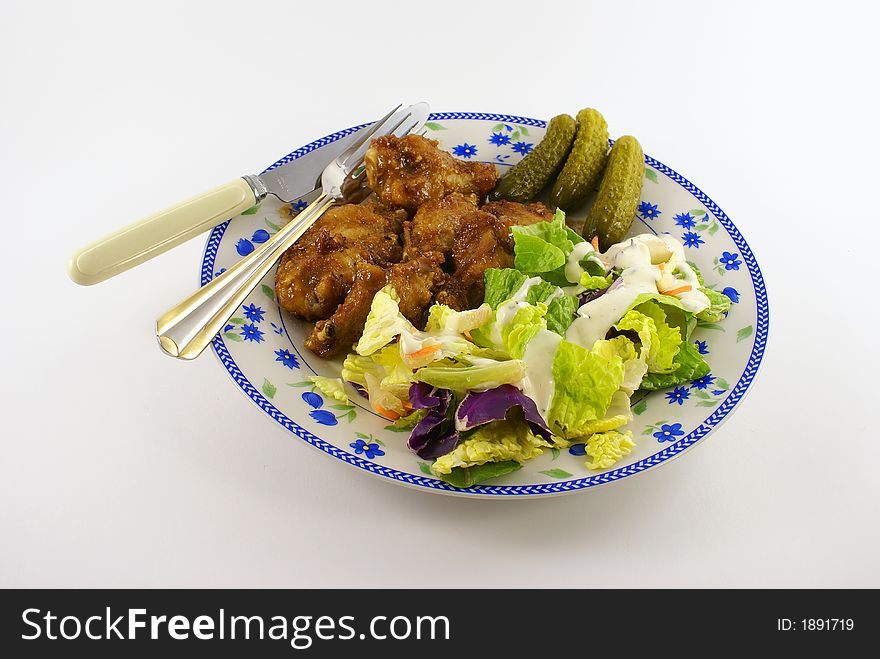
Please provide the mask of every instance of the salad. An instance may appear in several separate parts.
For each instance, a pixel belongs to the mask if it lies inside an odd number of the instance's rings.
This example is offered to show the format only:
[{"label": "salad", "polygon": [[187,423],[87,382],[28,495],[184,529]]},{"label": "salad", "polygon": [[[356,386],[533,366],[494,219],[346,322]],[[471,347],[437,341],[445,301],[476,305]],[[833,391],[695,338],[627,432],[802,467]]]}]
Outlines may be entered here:
[{"label": "salad", "polygon": [[[395,289],[388,284],[374,296],[363,334],[344,362],[341,379],[352,384],[395,429],[408,433],[408,447],[431,464],[432,474],[456,487],[465,487],[514,471],[549,448],[565,448],[575,441],[585,444],[587,470],[609,469],[634,449],[633,433],[625,428],[632,418],[630,403],[633,393],[678,385],[706,375],[711,369],[689,339],[698,322],[719,323],[730,309],[731,299],[705,286],[697,268],[686,260],[682,244],[671,235],[642,234],[612,245],[604,253],[566,226],[564,211],[557,210],[552,220],[513,228],[514,268],[485,270],[485,302],[477,308],[461,311],[436,303],[430,308],[425,330],[419,330],[401,314]],[[322,378],[318,385],[336,397],[344,396],[342,382]]]}]

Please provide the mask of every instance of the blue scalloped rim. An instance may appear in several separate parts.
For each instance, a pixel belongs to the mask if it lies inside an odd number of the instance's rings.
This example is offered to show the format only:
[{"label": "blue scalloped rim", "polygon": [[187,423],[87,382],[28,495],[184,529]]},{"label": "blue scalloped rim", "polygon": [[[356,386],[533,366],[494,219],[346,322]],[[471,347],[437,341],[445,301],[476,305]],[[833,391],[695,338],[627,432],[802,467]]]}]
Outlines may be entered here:
[{"label": "blue scalloped rim", "polygon": [[[244,393],[265,412],[289,431],[319,449],[345,462],[373,473],[418,487],[479,495],[508,496],[528,496],[565,493],[608,483],[636,474],[669,460],[696,443],[727,417],[743,396],[755,377],[765,350],[769,326],[769,306],[762,274],[755,258],[745,240],[724,212],[696,186],[676,172],[653,158],[646,156],[646,163],[675,181],[702,202],[728,232],[739,249],[752,278],[757,306],[757,317],[753,350],[742,375],[727,397],[705,421],[692,432],[659,453],[622,468],[580,479],[533,485],[478,486],[465,489],[454,488],[439,480],[394,470],[356,456],[334,446],[304,429],[276,408],[244,375],[232,358],[221,336],[214,338],[213,347],[221,362]],[[486,113],[443,112],[430,114],[430,120],[486,120],[545,128],[546,121],[516,116]],[[215,228],[208,239],[202,262],[200,282],[203,286],[212,279],[217,251],[228,222]],[[287,163],[359,129],[360,125],[329,135],[292,152],[269,167],[266,171]]]}]

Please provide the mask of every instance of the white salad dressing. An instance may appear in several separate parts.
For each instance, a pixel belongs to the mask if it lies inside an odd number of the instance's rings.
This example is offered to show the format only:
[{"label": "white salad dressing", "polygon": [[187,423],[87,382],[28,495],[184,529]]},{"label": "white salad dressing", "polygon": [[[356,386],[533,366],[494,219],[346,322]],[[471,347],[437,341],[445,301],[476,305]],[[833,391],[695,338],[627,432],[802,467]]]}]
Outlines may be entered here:
[{"label": "white salad dressing", "polygon": [[525,377],[517,386],[535,403],[539,413],[545,420],[553,398],[555,387],[553,368],[554,356],[561,340],[561,336],[549,330],[543,329],[527,344],[522,360],[525,366]]},{"label": "white salad dressing", "polygon": [[579,263],[587,255],[595,252],[591,243],[585,241],[575,245],[572,251],[567,258],[564,270],[565,279],[573,284],[578,284],[585,270]]},{"label": "white salad dressing", "polygon": [[501,333],[501,328],[513,320],[518,310],[529,305],[526,301],[529,289],[533,286],[539,284],[544,280],[537,276],[526,279],[521,286],[513,295],[509,300],[499,306],[496,310],[495,321],[490,333],[490,339],[497,346],[503,346],[503,339]]},{"label": "white salad dressing", "polygon": [[[620,269],[622,273],[605,294],[581,306],[578,310],[578,316],[566,332],[565,339],[591,350],[596,340],[601,340],[641,294],[654,294],[669,289],[664,287],[663,282],[676,289],[689,284],[692,290],[675,295],[689,311],[698,312],[710,306],[708,298],[698,290],[699,283],[692,268],[687,264],[681,244],[674,237],[643,234],[614,245],[602,256],[610,268]],[[675,271],[682,275],[682,279],[673,279]]]}]

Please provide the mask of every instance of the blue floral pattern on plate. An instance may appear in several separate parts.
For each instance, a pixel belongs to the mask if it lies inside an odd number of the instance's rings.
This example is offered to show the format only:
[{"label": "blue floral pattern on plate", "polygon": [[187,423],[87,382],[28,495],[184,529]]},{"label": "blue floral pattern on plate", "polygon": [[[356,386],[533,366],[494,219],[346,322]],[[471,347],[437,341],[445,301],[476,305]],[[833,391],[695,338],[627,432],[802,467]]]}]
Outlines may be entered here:
[{"label": "blue floral pattern on plate", "polygon": [[[494,484],[455,491],[434,477],[428,463],[417,461],[406,447],[406,434],[387,431],[388,420],[377,414],[353,388],[347,387],[349,401],[336,401],[319,391],[307,376],[339,377],[339,362],[320,360],[303,347],[310,326],[281,313],[274,296],[274,272],[246,299],[239,314],[231,319],[213,345],[225,368],[254,403],[291,433],[340,460],[383,477],[425,489],[474,496],[535,496],[581,490],[623,478],[660,464],[698,442],[731,411],[751,383],[762,355],[767,333],[767,301],[760,271],[745,241],[721,209],[691,183],[660,162],[646,156],[645,186],[634,229],[685,237],[689,258],[699,267],[708,286],[725,294],[735,303],[723,323],[700,323],[690,341],[713,368],[710,375],[679,387],[633,397],[633,420],[629,426],[639,440],[632,454],[610,470],[595,473],[584,468],[585,444],[575,440],[567,451],[550,451]],[[501,170],[519,161],[543,137],[544,122],[515,116],[439,112],[426,126],[441,147],[467,160],[497,163]],[[207,283],[267,239],[300,208],[281,205],[270,197],[254,210],[214,229],[207,243],[200,281]],[[276,163],[283,164],[348,134],[344,131],[306,146]],[[281,376],[294,372],[303,373],[303,382],[281,382]],[[570,475],[547,481],[546,471]],[[648,424],[649,418],[666,417],[662,422]]]}]

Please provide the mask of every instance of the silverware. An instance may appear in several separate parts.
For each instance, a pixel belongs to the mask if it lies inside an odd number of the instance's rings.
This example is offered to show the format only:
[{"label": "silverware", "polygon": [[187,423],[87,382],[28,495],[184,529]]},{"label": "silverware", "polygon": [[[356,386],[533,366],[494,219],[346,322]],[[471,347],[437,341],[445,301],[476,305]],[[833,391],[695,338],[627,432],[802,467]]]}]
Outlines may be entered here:
[{"label": "silverware", "polygon": [[179,245],[254,206],[268,193],[273,194],[283,201],[311,203],[318,195],[321,175],[328,158],[335,158],[360,138],[367,126],[260,176],[246,176],[204,194],[196,196],[105,236],[78,250],[69,258],[67,268],[69,277],[78,284],[91,285],[103,281],[134,267]]},{"label": "silverware", "polygon": [[[363,200],[370,192],[365,185],[365,168],[363,159],[371,140],[380,136],[391,134],[402,136],[421,128],[427,119],[429,109],[426,103],[420,103],[401,110],[396,108],[369,128],[358,133],[359,138],[342,153],[326,166],[321,175],[321,191],[310,205],[260,247],[162,316],[157,320],[157,335],[160,346],[165,353],[181,359],[195,359],[221,330],[254,288],[271,270],[280,256],[331,206],[340,201],[356,202]],[[270,192],[283,199],[287,196],[283,173],[273,175],[273,170],[261,176],[262,187],[255,192],[261,199]]]}]

